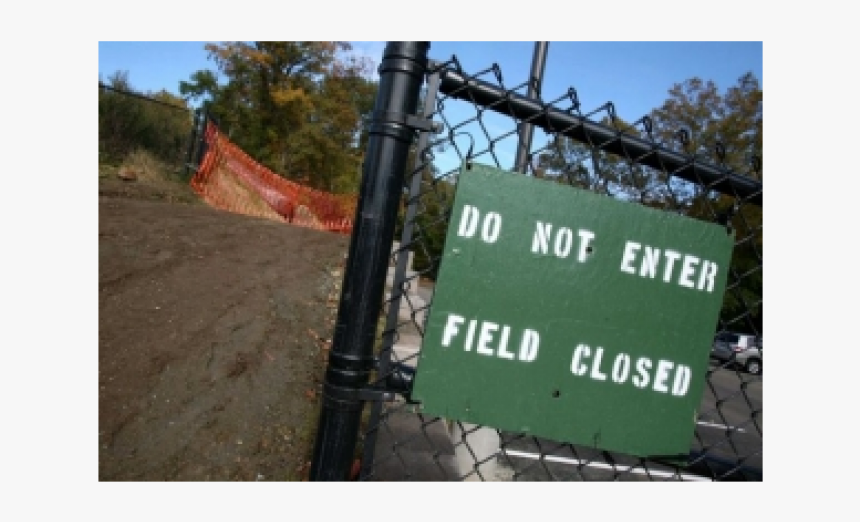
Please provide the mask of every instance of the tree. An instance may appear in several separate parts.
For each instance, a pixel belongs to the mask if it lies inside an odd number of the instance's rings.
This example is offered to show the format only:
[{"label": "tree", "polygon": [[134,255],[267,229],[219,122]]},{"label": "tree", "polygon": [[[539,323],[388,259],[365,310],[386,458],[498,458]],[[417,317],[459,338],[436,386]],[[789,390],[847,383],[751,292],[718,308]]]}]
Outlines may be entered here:
[{"label": "tree", "polygon": [[119,163],[130,153],[138,149],[145,150],[157,158],[178,168],[184,159],[192,126],[192,115],[184,100],[164,90],[154,93],[139,93],[131,85],[127,71],[118,71],[109,77],[106,86],[111,89],[99,89],[99,154],[101,163]]},{"label": "tree", "polygon": [[[752,73],[747,73],[738,79],[737,85],[730,87],[722,96],[714,82],[694,78],[673,86],[669,91],[669,99],[651,113],[655,136],[662,144],[670,149],[695,155],[713,164],[722,164],[734,171],[761,180],[761,173],[759,165],[752,169],[753,157],[762,158],[763,117],[762,106],[763,94],[758,81]],[[681,131],[685,131],[689,142],[686,146],[676,137]],[[718,143],[722,145],[723,157],[718,154]]]},{"label": "tree", "polygon": [[[630,201],[635,201],[650,206],[663,207],[665,201],[672,199],[672,193],[666,188],[666,174],[638,164],[631,158],[618,156],[573,140],[562,135],[555,135],[547,146],[546,151],[538,156],[538,177]],[[641,131],[618,117],[605,117],[601,123],[627,135],[641,136]]]},{"label": "tree", "polygon": [[[750,72],[738,79],[737,85],[731,87],[721,96],[714,82],[704,82],[697,78],[676,85],[669,91],[670,97],[660,108],[652,112],[655,133],[669,148],[694,154],[705,161],[724,166],[734,172],[762,181],[763,93],[756,77]],[[762,208],[728,196],[707,191],[696,187],[691,196],[684,204],[684,211],[688,216],[706,221],[724,223],[734,231],[737,243],[733,251],[727,290],[721,314],[721,328],[757,333],[762,333],[763,249]],[[674,137],[682,129],[688,132],[688,143],[686,147]]]},{"label": "tree", "polygon": [[547,151],[538,156],[538,177],[592,191],[606,193],[610,177],[596,175],[594,163],[600,163],[600,152],[591,150],[588,146],[561,135],[555,135],[547,146]]},{"label": "tree", "polygon": [[352,48],[345,42],[233,42],[205,46],[227,81],[219,85],[212,71],[198,71],[180,85],[180,92],[191,99],[200,99],[224,132],[248,154],[281,175],[326,191],[356,192],[360,165],[363,158],[362,121],[372,109],[377,85],[366,77],[373,66],[369,61],[346,54]]},{"label": "tree", "polygon": [[[737,239],[732,258],[729,281],[721,315],[724,327],[753,333],[762,331],[762,208],[683,180],[668,178],[668,173],[636,164],[632,159],[607,153],[562,136],[555,136],[538,159],[538,175],[547,179],[654,207],[668,209],[705,221],[722,223],[734,230]],[[661,106],[651,112],[652,129],[650,134],[644,129],[632,126],[619,118],[604,118],[601,123],[629,135],[653,140],[671,150],[696,157],[700,161],[721,166],[728,170],[761,180],[763,118],[762,103],[763,95],[759,82],[752,73],[747,73],[722,94],[714,82],[693,78],[675,85],[668,91],[669,97]]]},{"label": "tree", "polygon": [[368,119],[375,100],[377,85],[366,78],[371,66],[366,60],[351,58],[334,63],[320,80],[310,98],[313,107],[306,122],[288,146],[294,161],[291,169],[313,186],[327,191],[358,192],[359,175],[367,140],[367,129],[364,123]]}]

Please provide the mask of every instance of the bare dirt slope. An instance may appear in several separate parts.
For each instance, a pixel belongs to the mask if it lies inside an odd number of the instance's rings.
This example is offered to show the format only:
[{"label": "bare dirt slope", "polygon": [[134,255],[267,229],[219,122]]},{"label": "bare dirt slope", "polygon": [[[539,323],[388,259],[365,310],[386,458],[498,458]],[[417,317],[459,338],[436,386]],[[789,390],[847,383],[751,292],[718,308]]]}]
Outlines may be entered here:
[{"label": "bare dirt slope", "polygon": [[99,180],[99,478],[103,481],[306,480],[319,407],[320,391],[348,239],[344,236],[218,211],[198,202],[186,186],[123,181],[110,176]]}]

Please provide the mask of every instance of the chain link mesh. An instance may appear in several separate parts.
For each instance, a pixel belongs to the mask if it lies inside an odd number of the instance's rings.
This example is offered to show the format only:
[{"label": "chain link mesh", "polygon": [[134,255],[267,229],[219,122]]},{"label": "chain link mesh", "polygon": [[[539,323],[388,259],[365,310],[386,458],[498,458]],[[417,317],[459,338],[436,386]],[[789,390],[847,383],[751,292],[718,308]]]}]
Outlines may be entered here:
[{"label": "chain link mesh", "polygon": [[[761,338],[762,214],[761,160],[751,156],[745,172],[727,161],[725,148],[718,142],[712,151],[692,150],[690,132],[684,128],[673,134],[673,141],[661,140],[649,116],[628,124],[619,119],[611,102],[585,112],[574,88],[550,100],[525,98],[529,82],[510,85],[496,64],[468,75],[454,57],[444,63],[432,61],[427,76],[423,115],[445,126],[440,134],[421,133],[414,151],[415,167],[406,175],[399,239],[392,254],[386,298],[377,343],[380,365],[375,377],[377,386],[410,376],[416,366],[427,313],[432,303],[432,282],[438,269],[460,165],[466,159],[511,170],[521,124],[533,124],[535,134],[525,174],[734,228],[736,240],[726,291],[731,306],[724,306],[719,329],[753,331]],[[687,467],[607,451],[425,415],[406,393],[394,401],[373,403],[366,416],[360,442],[363,448],[361,480],[602,481],[693,481],[762,480],[762,378],[730,364],[711,361]]]},{"label": "chain link mesh", "polygon": [[120,165],[135,163],[143,153],[173,178],[187,180],[188,149],[192,146],[192,130],[195,115],[191,109],[137,93],[116,89],[99,82],[99,164]]}]

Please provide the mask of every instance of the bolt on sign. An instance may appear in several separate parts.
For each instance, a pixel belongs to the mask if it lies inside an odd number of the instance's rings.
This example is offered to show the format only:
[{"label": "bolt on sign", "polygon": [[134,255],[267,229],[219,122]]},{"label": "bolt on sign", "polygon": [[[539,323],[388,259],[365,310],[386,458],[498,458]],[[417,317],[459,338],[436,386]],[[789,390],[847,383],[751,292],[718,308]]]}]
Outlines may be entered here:
[{"label": "bolt on sign", "polygon": [[708,366],[709,352],[721,307],[734,238],[724,227],[481,165],[461,169],[438,278],[424,336],[412,394],[427,414],[638,456],[684,460],[688,457]]}]

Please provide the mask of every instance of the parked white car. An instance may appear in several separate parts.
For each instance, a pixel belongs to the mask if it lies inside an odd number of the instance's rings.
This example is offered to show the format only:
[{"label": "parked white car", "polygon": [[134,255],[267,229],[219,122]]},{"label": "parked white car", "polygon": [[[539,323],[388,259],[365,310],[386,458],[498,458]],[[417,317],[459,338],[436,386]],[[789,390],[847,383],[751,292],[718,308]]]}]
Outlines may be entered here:
[{"label": "parked white car", "polygon": [[760,375],[762,371],[762,338],[754,335],[726,332],[721,332],[716,336],[711,350],[710,357],[724,363],[728,362],[741,367],[750,374]]}]

